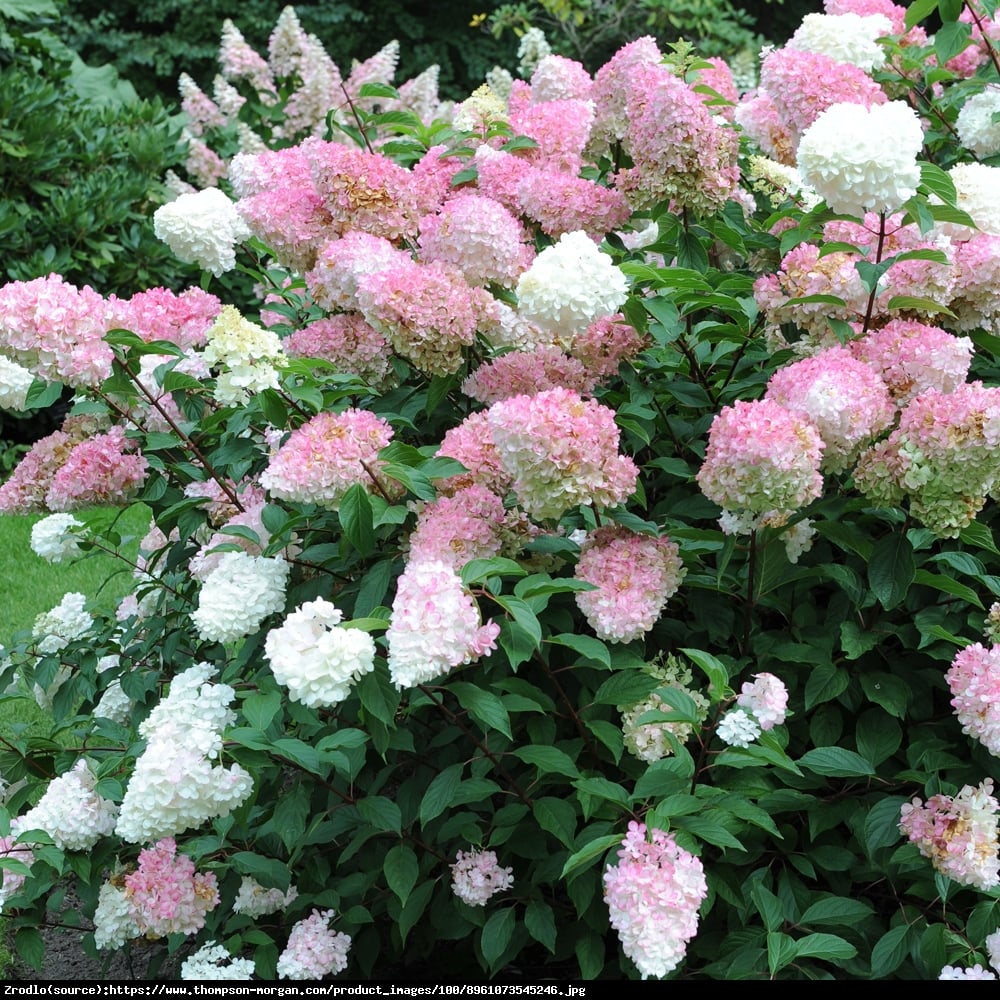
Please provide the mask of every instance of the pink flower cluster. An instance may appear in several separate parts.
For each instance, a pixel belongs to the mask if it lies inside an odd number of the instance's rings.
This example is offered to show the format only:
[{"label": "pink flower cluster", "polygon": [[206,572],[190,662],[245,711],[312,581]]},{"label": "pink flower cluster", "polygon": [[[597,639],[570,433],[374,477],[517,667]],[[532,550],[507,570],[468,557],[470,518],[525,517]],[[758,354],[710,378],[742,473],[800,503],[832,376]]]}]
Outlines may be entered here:
[{"label": "pink flower cluster", "polygon": [[773,674],[764,672],[754,675],[754,682],[744,682],[737,700],[737,705],[751,714],[756,720],[761,730],[766,731],[784,723],[788,699],[788,692],[784,683]]},{"label": "pink flower cluster", "polygon": [[438,457],[449,457],[461,463],[469,471],[454,475],[438,482],[438,489],[444,492],[453,492],[474,484],[481,485],[501,496],[507,495],[514,479],[504,466],[492,436],[488,411],[478,411],[470,414],[458,425],[446,431],[437,453]]},{"label": "pink flower cluster", "polygon": [[566,354],[556,345],[545,345],[526,351],[514,351],[500,356],[476,369],[462,384],[462,392],[486,406],[517,395],[532,395],[557,387],[568,389],[582,396],[591,395],[597,380],[587,372],[582,362]]},{"label": "pink flower cluster", "polygon": [[94,387],[110,374],[113,354],[110,347],[102,339],[112,324],[112,309],[108,302],[89,286],[78,288],[55,273],[28,281],[13,281],[0,288],[0,353],[25,366],[41,378],[75,387]]},{"label": "pink flower cluster", "polygon": [[171,342],[186,350],[198,349],[204,346],[207,332],[219,316],[222,304],[216,296],[193,286],[178,294],[169,289],[158,287],[139,292],[125,300],[111,295],[109,301],[113,311],[111,325],[131,331],[147,342],[157,340]]},{"label": "pink flower cluster", "polygon": [[988,892],[1000,883],[1000,860],[998,856],[997,814],[1000,805],[993,794],[993,781],[987,777],[978,787],[965,785],[956,796],[937,794],[927,800],[926,806],[918,797],[901,807],[900,830],[933,865],[936,870],[959,884],[973,886]]},{"label": "pink flower cluster", "polygon": [[276,970],[280,979],[303,980],[321,980],[325,977],[343,971],[347,966],[347,958],[351,943],[350,935],[330,930],[329,921],[335,915],[333,910],[321,911],[315,908],[309,916],[297,922],[292,929],[285,947],[278,959]]},{"label": "pink flower cluster", "polygon": [[509,889],[513,883],[513,869],[500,867],[495,851],[473,851],[466,852],[459,850],[457,854],[455,863],[451,865],[452,877],[452,889],[456,896],[469,906],[485,906],[489,899],[497,893]]},{"label": "pink flower cluster", "polygon": [[962,732],[979,740],[993,755],[1000,756],[1000,645],[993,645],[988,649],[978,642],[959,651],[954,658],[945,678],[953,695],[951,703],[962,726]]},{"label": "pink flower cluster", "polygon": [[670,597],[676,592],[685,574],[677,545],[668,538],[638,534],[617,525],[609,525],[592,532],[584,541],[574,577],[594,585],[596,589],[576,593],[576,603],[598,636],[609,642],[629,642],[643,635],[652,628]]},{"label": "pink flower cluster", "polygon": [[514,489],[522,506],[536,519],[558,518],[568,509],[579,504],[606,507],[623,502],[633,491],[639,471],[631,459],[618,454],[619,434],[613,411],[592,400],[583,400],[578,394],[564,388],[556,388],[531,396],[518,396],[496,403],[487,411],[490,428],[502,463],[514,479]]},{"label": "pink flower cluster", "polygon": [[0,513],[65,512],[96,505],[123,506],[146,479],[147,462],[141,454],[131,451],[123,429],[117,426],[86,439],[86,427],[69,421],[63,426],[69,429],[54,432],[36,443],[0,488]]},{"label": "pink flower cluster", "polygon": [[618,854],[618,866],[608,866],[603,875],[605,901],[609,909],[611,926],[617,931],[625,953],[636,965],[643,978],[664,976],[675,969],[683,960],[687,945],[697,932],[699,906],[707,894],[707,884],[700,860],[676,844],[674,835],[653,828],[648,839],[646,825],[631,821]]},{"label": "pink flower cluster", "polygon": [[768,382],[765,397],[810,420],[821,436],[824,446],[821,468],[836,472],[847,468],[860,450],[893,422],[897,410],[884,382],[872,368],[855,358],[847,348],[836,345],[777,370]]},{"label": "pink flower cluster", "polygon": [[811,422],[770,399],[739,401],[717,413],[711,426],[704,462],[696,477],[704,495],[727,511],[765,514],[772,511],[793,512],[821,495],[822,479],[819,471],[824,442]]},{"label": "pink flower cluster", "polygon": [[364,381],[377,386],[383,385],[390,376],[390,348],[385,338],[358,314],[338,314],[316,320],[283,340],[282,347],[289,358],[317,358],[331,363],[340,371],[356,375]]},{"label": "pink flower cluster", "polygon": [[885,439],[862,453],[854,473],[855,487],[878,503],[893,505],[908,496],[911,514],[941,537],[956,537],[982,507],[1000,472],[997,466],[997,447],[1000,442],[1000,389],[975,382],[963,384],[949,394],[930,389],[913,399],[901,413],[898,427]]},{"label": "pink flower cluster", "polygon": [[[275,497],[298,502],[314,503],[332,510],[338,509],[342,497],[352,485],[360,484],[372,492],[382,464],[378,458],[379,451],[388,445],[393,435],[392,426],[369,411],[350,408],[340,413],[321,412],[292,432],[273,457],[260,478],[260,484]],[[383,489],[393,485],[388,481],[380,481]]]},{"label": "pink flower cluster", "polygon": [[171,934],[195,934],[204,926],[206,915],[220,902],[214,873],[196,873],[193,860],[177,852],[173,838],[166,838],[139,852],[138,869],[125,877],[125,894],[129,902],[130,914],[140,933],[151,938],[165,937]]}]

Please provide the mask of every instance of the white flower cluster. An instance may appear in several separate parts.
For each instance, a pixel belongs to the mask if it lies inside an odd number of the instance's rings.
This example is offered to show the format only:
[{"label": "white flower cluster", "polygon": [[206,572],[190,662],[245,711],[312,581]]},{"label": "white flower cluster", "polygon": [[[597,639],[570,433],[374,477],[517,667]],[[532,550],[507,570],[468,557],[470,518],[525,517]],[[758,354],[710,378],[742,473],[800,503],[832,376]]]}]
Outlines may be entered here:
[{"label": "white flower cluster", "polygon": [[217,566],[206,578],[201,589],[198,606],[191,617],[200,637],[207,641],[230,642],[253,633],[268,615],[281,611],[284,605],[289,566],[284,559],[255,556],[242,551],[223,553]]},{"label": "white flower cluster", "polygon": [[596,319],[616,313],[626,300],[628,291],[627,277],[585,232],[578,231],[563,234],[557,243],[542,250],[527,270],[520,275],[516,288],[519,316],[548,333],[562,346],[569,347],[575,335],[583,331]]},{"label": "white flower cluster", "polygon": [[724,715],[717,726],[717,735],[728,745],[739,747],[746,747],[761,735],[761,727],[752,714],[741,708],[731,710]]},{"label": "white flower cluster", "polygon": [[63,850],[78,851],[90,850],[103,836],[108,836],[114,831],[118,813],[118,806],[95,792],[95,778],[86,761],[81,758],[71,770],[52,780],[38,803],[31,809],[12,823],[12,831],[18,833],[33,830],[41,830],[48,834],[57,847]]},{"label": "white flower cluster", "polygon": [[855,103],[837,103],[824,110],[802,136],[797,153],[797,166],[804,182],[814,189],[834,212],[862,218],[865,212],[895,212],[915,193],[921,178],[917,159],[923,146],[923,132],[915,110],[900,100],[867,108]]},{"label": "white flower cluster", "polygon": [[33,551],[40,557],[51,563],[59,563],[76,557],[81,552],[77,535],[71,529],[84,526],[73,514],[63,513],[54,513],[34,523],[31,530],[30,545]]},{"label": "white flower cluster", "polygon": [[521,37],[517,54],[519,61],[518,70],[522,77],[529,78],[541,60],[553,52],[542,28],[529,27]]},{"label": "white flower cluster", "polygon": [[27,401],[27,393],[34,381],[34,375],[28,370],[10,359],[0,356],[0,408],[19,411],[24,409]]},{"label": "white flower cluster", "polygon": [[213,764],[222,747],[222,730],[236,718],[229,707],[236,694],[229,685],[209,683],[216,671],[211,665],[201,662],[174,678],[169,693],[138,728],[148,744],[136,763],[125,794],[115,832],[129,843],[145,843],[184,832],[214,818],[227,815],[250,795],[253,785],[251,776],[237,763],[227,767]]},{"label": "white flower cluster", "polygon": [[201,358],[207,366],[227,369],[217,376],[214,398],[224,405],[240,405],[247,402],[250,393],[278,387],[279,382],[276,368],[284,365],[287,360],[282,348],[280,339],[275,333],[245,319],[234,306],[224,305],[214,324],[206,331],[207,343]]},{"label": "white flower cluster", "polygon": [[90,628],[93,622],[93,616],[85,610],[86,598],[84,594],[75,591],[66,594],[55,608],[36,617],[33,627],[33,635],[37,641],[37,648],[42,654],[56,653],[62,649],[71,641],[82,637]]},{"label": "white flower cluster", "polygon": [[1000,120],[994,119],[995,115],[1000,114],[1000,85],[987,85],[985,90],[968,98],[958,114],[956,122],[956,129],[963,144],[974,153],[982,157],[991,156],[1000,151]]},{"label": "white flower cluster", "polygon": [[244,876],[232,907],[234,912],[243,913],[253,918],[269,915],[284,909],[298,896],[297,888],[292,884],[286,893],[276,888],[265,888],[250,876]]},{"label": "white flower cluster", "polygon": [[182,963],[180,974],[181,980],[201,981],[250,980],[255,972],[254,960],[233,957],[224,946],[218,944],[214,941],[209,941]]},{"label": "white flower cluster", "polygon": [[99,892],[98,903],[94,916],[94,928],[95,944],[98,949],[119,950],[129,940],[139,936],[139,928],[132,916],[129,901],[123,889],[117,887],[109,880],[103,884]]},{"label": "white flower cluster", "polygon": [[194,263],[218,277],[235,267],[235,245],[251,236],[250,229],[239,214],[233,202],[219,188],[207,188],[193,193],[185,193],[156,210],[153,217],[155,236],[166,244],[179,259],[187,263]]},{"label": "white flower cluster", "polygon": [[891,33],[892,28],[889,18],[882,14],[861,15],[850,12],[836,15],[816,13],[807,13],[786,45],[787,49],[821,53],[839,62],[853,64],[868,72],[884,65],[886,52],[875,40]]},{"label": "white flower cluster", "polygon": [[304,604],[287,616],[283,624],[269,632],[265,641],[265,653],[277,681],[288,688],[290,698],[309,707],[330,707],[343,701],[349,696],[351,684],[374,669],[375,645],[370,635],[359,629],[338,627],[343,613],[331,602],[319,598]]},{"label": "white flower cluster", "polygon": [[[955,186],[957,207],[971,216],[978,230],[1000,237],[1000,200],[996,195],[1000,181],[1000,168],[979,163],[961,163],[953,166],[948,173]],[[947,224],[940,228],[954,239],[968,239],[975,232],[967,227],[957,227]]]}]

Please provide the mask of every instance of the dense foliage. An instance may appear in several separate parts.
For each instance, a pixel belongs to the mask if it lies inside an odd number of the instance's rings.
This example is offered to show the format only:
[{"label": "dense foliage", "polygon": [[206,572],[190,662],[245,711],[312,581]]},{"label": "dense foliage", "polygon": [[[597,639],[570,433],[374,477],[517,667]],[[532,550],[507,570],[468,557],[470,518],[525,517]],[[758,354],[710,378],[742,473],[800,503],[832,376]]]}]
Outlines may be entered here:
[{"label": "dense foliage", "polygon": [[[291,13],[270,63],[240,41],[220,104],[191,93],[204,145],[230,140],[236,117],[280,149],[220,148],[217,182],[157,210],[156,233],[205,272],[204,287],[106,297],[52,277],[0,288],[0,350],[29,403],[62,383],[75,389],[74,411],[0,489],[0,510],[46,512],[31,546],[52,561],[119,546],[114,509],[142,501],[154,518],[135,567],[135,598],[104,610],[71,593],[5,650],[3,699],[35,698],[53,712],[52,738],[5,740],[1,899],[24,960],[44,963],[40,933],[73,883],[94,953],[128,947],[147,972],[259,979],[525,973],[585,978],[932,979],[998,962],[997,692],[1000,688],[1000,551],[994,538],[1000,433],[1000,257],[997,11],[994,1],[921,0],[868,21],[843,2],[763,60],[760,91],[739,95],[726,65],[638,37],[591,76],[581,65],[543,52],[522,79],[448,107],[369,78],[308,137],[286,145],[277,117],[235,88],[304,49]],[[239,268],[256,282],[256,306],[224,304],[217,277]]]}]

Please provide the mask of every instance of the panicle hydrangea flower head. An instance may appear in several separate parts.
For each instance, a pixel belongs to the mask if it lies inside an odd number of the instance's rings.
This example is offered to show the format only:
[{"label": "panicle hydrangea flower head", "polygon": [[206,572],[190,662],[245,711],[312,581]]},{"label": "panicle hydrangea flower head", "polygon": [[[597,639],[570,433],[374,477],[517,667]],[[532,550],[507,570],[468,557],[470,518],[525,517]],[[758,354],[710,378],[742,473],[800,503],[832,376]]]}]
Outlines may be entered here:
[{"label": "panicle hydrangea flower head", "polygon": [[634,490],[638,471],[631,459],[618,454],[619,431],[614,421],[614,412],[593,400],[586,400],[566,389],[556,388],[531,396],[519,396],[498,402],[487,411],[490,428],[503,465],[513,477],[515,492],[521,505],[536,519],[556,518],[575,505],[612,506],[625,500]]},{"label": "panicle hydrangea flower head", "polygon": [[287,616],[281,626],[268,632],[263,650],[279,683],[288,688],[290,699],[311,707],[330,707],[343,701],[349,696],[352,683],[374,669],[375,645],[370,635],[360,629],[340,627],[342,612],[331,603],[321,598],[304,604]]},{"label": "panicle hydrangea flower head", "polygon": [[188,288],[178,294],[167,288],[156,287],[137,292],[126,300],[111,296],[109,300],[114,312],[113,325],[131,331],[146,341],[161,340],[171,342],[186,350],[203,347],[209,329],[219,316],[223,304],[216,296],[197,287]]},{"label": "panicle hydrangea flower head", "polygon": [[523,537],[523,526],[517,514],[506,510],[501,497],[480,484],[473,484],[429,503],[419,510],[417,523],[409,539],[409,561],[441,561],[459,572],[470,560],[497,556],[507,545],[516,546],[515,538]]},{"label": "panicle hydrangea flower head", "polygon": [[214,817],[226,815],[246,799],[254,785],[248,773],[236,763],[227,768],[215,763],[222,748],[222,731],[236,719],[230,706],[236,694],[229,685],[210,683],[216,669],[204,662],[189,668],[172,679],[169,693],[139,726],[139,735],[146,739],[146,748],[137,760],[123,800],[115,832],[129,843],[145,843],[160,837],[175,836]]},{"label": "panicle hydrangea flower head", "polygon": [[[995,196],[1000,179],[1000,167],[974,162],[956,164],[947,171],[956,189],[956,206],[971,217],[978,231],[1000,237],[1000,207]],[[975,233],[967,227],[952,223],[938,224],[941,231],[957,240],[968,239]]]},{"label": "panicle hydrangea flower head", "polygon": [[643,635],[653,627],[670,597],[676,592],[685,574],[677,545],[668,538],[635,533],[618,525],[606,525],[589,534],[582,546],[574,577],[594,585],[596,589],[575,593],[576,603],[599,638],[609,642],[629,642]]},{"label": "panicle hydrangea flower head", "polygon": [[217,386],[213,396],[224,405],[242,404],[247,401],[250,393],[278,387],[277,368],[287,363],[280,339],[275,333],[245,319],[234,306],[227,305],[222,307],[220,314],[207,333],[207,345],[201,356],[208,366],[225,369],[217,378]]},{"label": "panicle hydrangea flower head", "polygon": [[289,565],[284,559],[254,556],[242,551],[230,551],[222,554],[216,567],[205,578],[199,595],[198,606],[190,617],[200,637],[206,641],[231,642],[253,633],[269,615],[279,612],[284,608],[286,586],[289,573]]},{"label": "panicle hydrangea flower head", "polygon": [[251,980],[255,972],[254,960],[232,956],[226,948],[213,940],[208,942],[182,962],[180,973],[180,980],[213,981]]},{"label": "panicle hydrangea flower head", "polygon": [[890,35],[892,28],[889,18],[882,14],[861,15],[852,11],[838,14],[807,13],[787,43],[788,48],[814,52],[821,52],[840,62],[853,64],[865,71],[881,68],[885,60],[885,50],[877,44],[877,39]]},{"label": "panicle hydrangea flower head", "polygon": [[983,91],[968,98],[960,110],[956,122],[956,128],[962,144],[977,156],[988,157],[1000,151],[1000,123],[993,118],[1000,110],[1000,88],[996,85],[987,85]]},{"label": "panicle hydrangea flower head", "polygon": [[633,210],[647,209],[667,201],[700,214],[710,214],[720,210],[735,193],[740,177],[737,161],[739,143],[737,134],[707,108],[701,96],[665,65],[636,65],[628,94],[626,108],[628,123],[623,143],[634,165],[615,174],[615,186],[625,193]]},{"label": "panicle hydrangea flower head", "polygon": [[290,358],[318,358],[332,363],[338,370],[354,375],[371,385],[383,388],[392,378],[391,351],[387,340],[358,314],[339,314],[315,320],[302,329],[295,331],[283,341],[283,348]]},{"label": "panicle hydrangea flower head", "polygon": [[424,216],[420,221],[419,247],[424,260],[441,262],[459,270],[470,286],[484,286],[492,282],[510,288],[533,259],[534,251],[526,241],[527,235],[522,225],[506,207],[494,199],[471,193],[456,195],[444,203],[437,213]]},{"label": "panicle hydrangea flower head", "polygon": [[1000,970],[1000,931],[995,931],[986,937],[984,944],[986,949],[990,964],[996,969]]},{"label": "panicle hydrangea flower head", "polygon": [[442,263],[432,262],[424,264],[409,261],[374,274],[362,275],[358,280],[358,301],[360,310],[369,324],[386,336],[397,353],[411,361],[421,372],[446,376],[459,370],[464,360],[463,350],[474,343],[477,330],[492,313],[493,298],[485,289],[470,287],[458,271]]},{"label": "panicle hydrangea flower head", "polygon": [[529,86],[515,81],[508,103],[510,126],[516,134],[525,135],[537,143],[536,147],[526,152],[525,158],[540,166],[578,176],[583,166],[582,153],[589,137],[594,117],[594,106],[592,100],[564,99],[535,103]]},{"label": "panicle hydrangea flower head", "polygon": [[110,949],[115,950],[121,949],[126,942],[139,936],[141,932],[137,924],[132,918],[130,902],[123,887],[114,883],[123,881],[118,877],[102,884],[99,891],[98,902],[93,918],[94,926],[95,945],[100,950]]},{"label": "panicle hydrangea flower head", "polygon": [[617,931],[625,954],[635,963],[643,979],[664,976],[676,969],[684,957],[687,945],[697,932],[699,906],[707,894],[707,885],[700,860],[676,844],[674,835],[651,829],[648,840],[646,825],[631,821],[618,854],[618,866],[608,866],[603,877],[605,901],[609,909],[611,926]]},{"label": "panicle hydrangea flower head", "polygon": [[0,287],[0,353],[28,369],[40,378],[76,387],[94,387],[110,374],[113,355],[110,347],[102,339],[113,324],[113,307],[90,286],[76,287],[55,273],[28,281],[15,281]]},{"label": "panicle hydrangea flower head", "polygon": [[220,41],[219,60],[221,71],[224,78],[229,81],[246,80],[256,89],[259,97],[278,92],[266,60],[247,43],[241,31],[228,17],[223,22]]},{"label": "panicle hydrangea flower head", "polygon": [[619,48],[611,59],[596,71],[591,96],[595,103],[595,121],[593,126],[590,153],[595,155],[605,151],[610,144],[624,139],[628,125],[626,107],[635,69],[640,67],[660,65],[663,56],[654,37],[647,35],[634,40]]},{"label": "panicle hydrangea flower head", "polygon": [[784,723],[788,698],[787,688],[779,678],[770,673],[763,672],[755,675],[753,682],[744,682],[737,700],[737,705],[752,715],[764,732]]},{"label": "panicle hydrangea flower head", "polygon": [[358,282],[364,275],[373,275],[411,261],[408,254],[398,249],[387,238],[356,230],[350,230],[337,239],[331,239],[324,243],[317,254],[314,266],[305,273],[305,281],[315,301],[329,310],[357,310],[361,307],[358,298]]},{"label": "panicle hydrangea flower head", "polygon": [[964,733],[976,739],[995,756],[1000,756],[1000,646],[994,644],[988,649],[978,642],[957,652],[945,677],[953,696],[951,702]]},{"label": "panicle hydrangea flower head", "polygon": [[598,381],[617,375],[622,362],[628,362],[637,356],[649,343],[649,338],[639,333],[620,313],[595,319],[585,330],[574,337],[570,349],[571,356],[580,360],[591,377]]},{"label": "panicle hydrangea flower head", "polygon": [[73,531],[74,528],[82,528],[84,524],[71,514],[65,513],[56,513],[43,518],[32,525],[30,543],[32,550],[40,557],[51,563],[58,563],[70,560],[81,554],[79,543],[81,535]]},{"label": "panicle hydrangea flower head", "polygon": [[105,433],[96,435],[75,445],[52,477],[45,498],[47,509],[57,512],[65,512],[92,506],[124,506],[145,480],[148,464],[141,454],[133,452],[122,427],[114,426]]},{"label": "panicle hydrangea flower head", "polygon": [[530,76],[531,98],[533,102],[547,102],[574,99],[586,101],[590,99],[593,83],[591,76],[581,62],[559,55],[549,54],[538,61]]},{"label": "panicle hydrangea flower head", "polygon": [[849,342],[848,347],[855,357],[872,367],[885,383],[897,404],[903,407],[916,396],[929,389],[935,389],[943,393],[953,392],[967,380],[974,349],[971,339],[954,335],[941,328],[913,321],[898,319]]},{"label": "panicle hydrangea flower head", "polygon": [[911,400],[900,415],[899,424],[889,437],[863,452],[853,473],[856,488],[880,504],[894,505],[908,496],[911,514],[940,537],[956,537],[983,506],[1000,473],[997,464],[997,446],[1000,441],[1000,390],[975,382],[963,384],[947,394],[932,388]]},{"label": "panicle hydrangea flower head", "polygon": [[32,632],[37,642],[38,650],[43,653],[55,653],[62,649],[71,641],[80,638],[88,632],[94,621],[93,617],[85,608],[87,599],[83,593],[71,592],[66,594],[54,608],[37,616],[33,625]]},{"label": "panicle hydrangea flower head", "polygon": [[919,850],[922,856],[930,859],[935,870],[959,884],[973,886],[987,892],[1000,884],[1000,861],[998,855],[997,811],[1000,805],[994,796],[992,779],[987,778],[977,787],[965,785],[956,796],[936,794],[924,804],[918,797],[901,807],[900,830]]},{"label": "panicle hydrangea flower head", "polygon": [[521,37],[517,53],[519,61],[518,70],[523,77],[530,78],[541,60],[551,55],[552,50],[543,30],[536,27],[529,27]]},{"label": "panicle hydrangea flower head", "polygon": [[458,850],[455,863],[450,866],[452,874],[452,889],[455,895],[469,906],[484,906],[492,896],[511,887],[513,883],[513,869],[500,867],[495,851],[480,851],[475,849],[468,852]]},{"label": "panicle hydrangea flower head", "polygon": [[118,806],[95,792],[96,780],[86,761],[81,759],[68,771],[52,780],[41,798],[35,806],[12,822],[12,832],[42,830],[48,834],[59,849],[73,851],[86,851],[93,847],[102,837],[110,835],[114,830],[118,814]]},{"label": "panicle hydrangea flower head", "polygon": [[[321,412],[296,429],[280,447],[260,477],[260,484],[273,496],[294,502],[313,503],[330,510],[337,510],[344,495],[353,485],[360,484],[370,491],[374,488],[373,477],[377,477],[383,464],[377,455],[392,440],[393,430],[388,422],[366,410],[349,408],[339,413]],[[381,481],[383,490],[390,491],[394,488],[390,481]]]},{"label": "panicle hydrangea flower head", "polygon": [[575,335],[584,330],[596,319],[615,314],[627,299],[628,284],[625,276],[584,232],[562,234],[557,243],[542,250],[528,269],[519,277],[516,288],[519,314],[568,346],[572,343]]},{"label": "panicle hydrangea flower head", "polygon": [[956,277],[954,294],[948,306],[957,316],[952,322],[956,330],[971,331],[980,327],[995,334],[1000,333],[1000,236],[983,232],[959,243],[955,246],[955,267]]},{"label": "panicle hydrangea flower head", "polygon": [[915,111],[901,100],[867,108],[851,103],[840,103],[829,106],[804,133],[798,147],[797,165],[803,179],[838,213],[862,217],[866,211],[891,212],[898,210],[915,193],[920,182],[920,171],[917,160],[923,145],[923,131]]},{"label": "panicle hydrangea flower head", "polygon": [[139,853],[137,870],[124,877],[125,895],[129,903],[131,917],[142,934],[151,939],[178,933],[188,935],[196,933],[204,926],[206,915],[220,902],[214,873],[196,873],[193,861],[185,855],[177,853],[175,840],[165,837]]},{"label": "panicle hydrangea flower head", "polygon": [[554,345],[545,345],[526,351],[512,351],[482,365],[464,380],[462,387],[463,393],[488,406],[501,400],[520,395],[531,395],[557,387],[562,387],[586,396],[593,392],[597,380],[587,372],[582,362],[564,353],[561,348]]},{"label": "panicle hydrangea flower head", "polygon": [[276,888],[267,889],[248,876],[243,876],[237,895],[233,903],[233,912],[244,913],[253,918],[272,914],[284,909],[299,896],[297,889],[293,884],[286,893]]},{"label": "panicle hydrangea flower head", "polygon": [[277,966],[278,977],[282,979],[301,980],[320,980],[329,975],[343,971],[347,966],[347,956],[352,941],[349,935],[331,930],[328,923],[334,915],[334,910],[321,911],[315,908],[309,917],[299,920],[293,927],[285,947],[278,959]]},{"label": "panicle hydrangea flower head", "polygon": [[739,747],[746,747],[760,736],[762,728],[755,716],[743,708],[729,710],[720,720],[716,729],[717,734],[722,741],[728,745]]},{"label": "panicle hydrangea flower head", "polygon": [[435,560],[409,561],[398,580],[389,626],[386,632],[389,671],[395,687],[402,689],[425,683],[456,667],[473,661],[493,650],[500,628],[495,622],[482,625],[480,612],[473,598],[465,589],[459,576],[451,566]]},{"label": "panicle hydrangea flower head", "polygon": [[848,467],[861,449],[894,421],[896,409],[885,383],[872,368],[855,358],[847,348],[837,345],[785,366],[774,373],[768,383],[765,397],[810,420],[823,440],[824,446],[821,466],[822,470],[839,471]]},{"label": "panicle hydrangea flower head", "polygon": [[768,398],[754,401],[738,401],[719,412],[711,425],[704,462],[696,477],[702,492],[725,510],[758,514],[774,511],[794,512],[820,495],[823,483],[819,471],[824,444],[819,433],[811,422]]},{"label": "panicle hydrangea flower head", "polygon": [[[675,740],[682,745],[695,731],[695,726],[689,723],[674,721],[640,721],[648,712],[669,711],[669,707],[655,690],[646,698],[629,706],[620,706],[624,747],[634,756],[648,763],[674,754]],[[674,687],[687,694],[694,702],[700,721],[704,721],[710,705],[709,701],[702,693],[691,686],[693,680],[691,670],[669,653],[664,664],[648,664],[645,669],[660,681],[660,687]]]},{"label": "panicle hydrangea flower head", "polygon": [[235,245],[250,237],[251,231],[229,197],[216,187],[208,187],[195,193],[183,194],[154,211],[154,233],[182,262],[195,264],[218,277],[235,268]]}]

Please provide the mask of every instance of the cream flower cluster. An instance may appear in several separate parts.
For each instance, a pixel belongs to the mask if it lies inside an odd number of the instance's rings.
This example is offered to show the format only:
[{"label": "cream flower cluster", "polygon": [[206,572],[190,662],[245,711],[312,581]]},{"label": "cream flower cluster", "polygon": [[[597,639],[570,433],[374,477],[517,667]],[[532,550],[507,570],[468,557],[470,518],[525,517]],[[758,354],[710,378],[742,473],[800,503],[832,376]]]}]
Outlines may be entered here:
[{"label": "cream flower cluster", "polygon": [[183,262],[196,264],[218,277],[235,267],[235,245],[251,236],[250,230],[231,200],[219,188],[207,188],[197,192],[183,194],[155,211],[153,218],[155,236],[169,246],[172,252]]},{"label": "cream flower cluster", "polygon": [[40,557],[51,563],[59,563],[73,558],[81,553],[77,535],[72,529],[82,527],[82,523],[70,513],[55,513],[41,519],[32,525],[30,543],[32,550]]},{"label": "cream flower cluster", "polygon": [[201,358],[207,366],[226,369],[217,376],[214,397],[225,405],[246,403],[250,394],[269,388],[277,388],[279,384],[277,369],[287,362],[279,337],[275,333],[245,319],[234,306],[226,305],[222,309],[217,319],[207,332],[207,344]]},{"label": "cream flower cluster", "polygon": [[342,612],[335,605],[321,598],[304,604],[287,616],[281,626],[268,632],[265,642],[265,652],[277,681],[288,688],[290,698],[309,707],[330,707],[343,701],[349,696],[352,683],[374,669],[375,646],[370,634],[356,628],[341,628]]},{"label": "cream flower cluster", "polygon": [[201,638],[207,641],[230,642],[253,633],[268,616],[283,609],[289,570],[289,564],[283,559],[254,556],[241,551],[224,553],[215,568],[207,576],[202,586],[197,609],[192,613],[191,618]]},{"label": "cream flower cluster", "polygon": [[238,763],[227,767],[214,763],[222,748],[222,730],[236,718],[229,706],[236,694],[228,685],[211,683],[216,669],[202,662],[175,677],[168,694],[139,727],[139,734],[147,740],[146,748],[138,759],[123,801],[115,832],[129,843],[144,843],[163,837],[176,835],[235,809],[251,794],[253,783],[250,776]]}]

